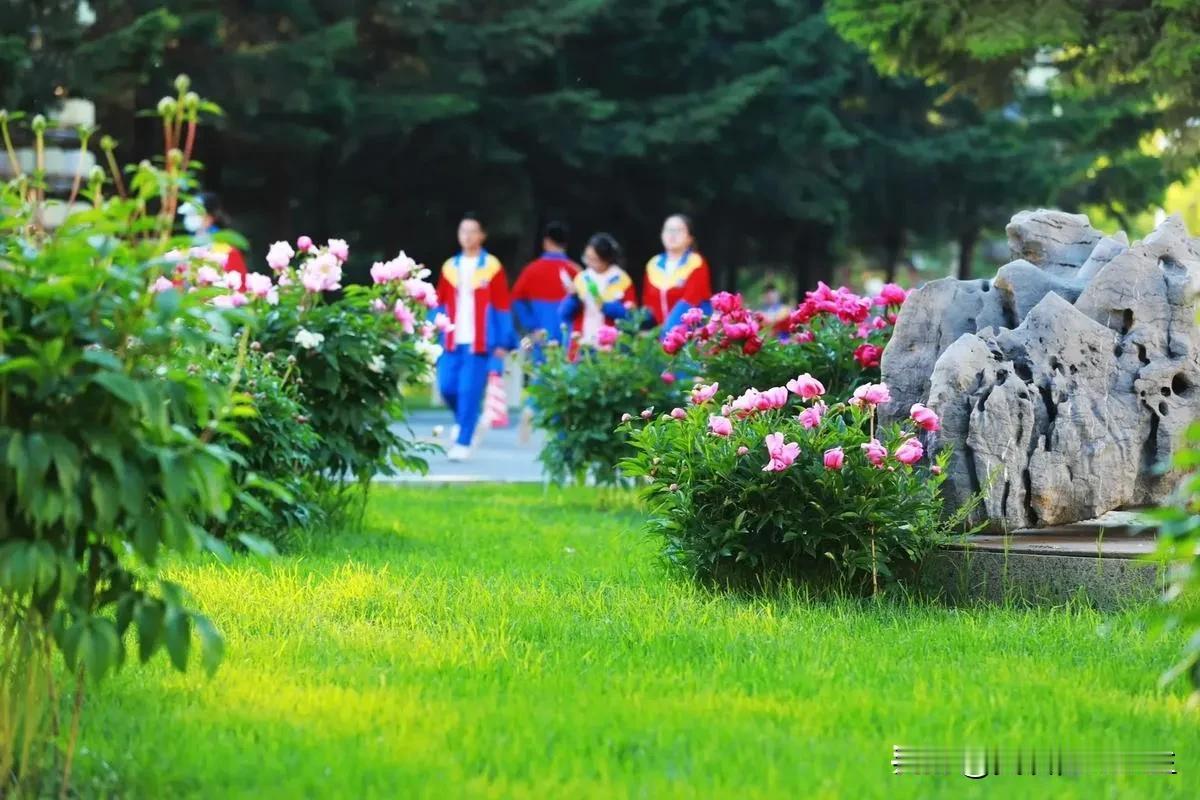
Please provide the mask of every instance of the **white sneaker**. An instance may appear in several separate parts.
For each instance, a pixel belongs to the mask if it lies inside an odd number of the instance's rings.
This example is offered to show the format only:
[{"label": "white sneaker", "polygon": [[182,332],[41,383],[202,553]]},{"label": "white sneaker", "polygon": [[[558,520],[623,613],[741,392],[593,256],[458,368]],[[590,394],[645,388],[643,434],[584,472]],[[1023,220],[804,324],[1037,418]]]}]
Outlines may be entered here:
[{"label": "white sneaker", "polygon": [[460,444],[456,444],[450,448],[447,454],[448,461],[459,462],[466,461],[470,456],[471,452],[469,448]]},{"label": "white sneaker", "polygon": [[460,431],[460,427],[457,423],[452,426],[450,430],[449,439],[452,441],[456,441],[459,435]]}]

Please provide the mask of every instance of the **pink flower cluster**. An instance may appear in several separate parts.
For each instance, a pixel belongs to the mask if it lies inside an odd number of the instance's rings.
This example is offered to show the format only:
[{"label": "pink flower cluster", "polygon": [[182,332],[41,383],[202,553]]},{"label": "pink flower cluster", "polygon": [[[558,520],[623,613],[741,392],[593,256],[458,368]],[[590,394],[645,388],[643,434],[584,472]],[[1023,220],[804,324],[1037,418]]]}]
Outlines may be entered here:
[{"label": "pink flower cluster", "polygon": [[806,292],[805,299],[791,315],[790,320],[793,327],[806,324],[819,315],[832,315],[845,325],[857,325],[865,322],[870,314],[872,303],[870,298],[859,296],[845,287],[833,289],[823,282],[819,282],[816,290]]},{"label": "pink flower cluster", "polygon": [[616,327],[609,325],[602,325],[596,332],[596,348],[603,351],[611,350],[615,345],[619,337],[619,331]]},{"label": "pink flower cluster", "polygon": [[[707,419],[707,431],[712,437],[727,438],[733,435],[735,422],[755,414],[785,408],[792,394],[810,403],[796,418],[806,430],[818,427],[828,409],[823,400],[826,390],[820,381],[806,373],[788,382],[786,387],[776,387],[763,391],[752,388],[722,407],[720,414],[710,414]],[[767,436],[764,443],[768,452],[768,462],[762,469],[767,472],[780,472],[789,468],[800,455],[800,443],[786,443],[784,433],[776,432]],[[865,408],[873,412],[878,405],[891,400],[887,384],[866,384],[857,388],[848,404]],[[907,436],[892,455],[899,464],[913,466],[925,456],[924,446],[917,437]],[[887,468],[888,450],[878,439],[874,438],[859,446],[867,463],[877,468]],[[940,430],[940,420],[933,410],[919,403],[912,406],[909,417],[924,431]],[[719,388],[718,384],[697,384],[691,392],[690,400],[693,405],[701,406],[713,400]],[[847,457],[843,446],[827,449],[822,455],[822,464],[828,470],[842,470]],[[689,416],[684,408],[676,408],[663,418],[682,420]],[[742,456],[749,452],[745,446],[739,446],[737,455]],[[652,410],[648,409],[641,414],[644,419],[651,419]],[[940,474],[940,469],[935,464],[931,469],[934,474]],[[621,421],[629,421],[633,417],[626,413]]]},{"label": "pink flower cluster", "polygon": [[185,256],[181,251],[171,251],[164,256],[173,265],[172,272],[175,278],[159,277],[150,285],[151,292],[158,293],[173,290],[192,292],[204,288],[224,289],[225,293],[214,296],[210,302],[220,308],[238,308],[260,299],[271,305],[276,305],[279,301],[278,287],[269,275],[251,273],[244,277],[238,272],[224,272],[225,255],[212,252],[208,247],[192,247]]},{"label": "pink flower cluster", "polygon": [[412,274],[420,270],[420,266],[402,250],[397,257],[385,262],[375,262],[372,266],[370,272],[373,282],[377,285],[406,280]]},{"label": "pink flower cluster", "polygon": [[690,309],[682,316],[682,322],[667,332],[663,341],[663,351],[673,355],[691,341],[710,343],[709,352],[713,354],[735,346],[740,347],[744,354],[752,355],[762,348],[763,340],[759,333],[762,326],[761,316],[745,308],[740,294],[722,292],[712,296],[713,313],[706,323],[703,311],[697,308]]}]

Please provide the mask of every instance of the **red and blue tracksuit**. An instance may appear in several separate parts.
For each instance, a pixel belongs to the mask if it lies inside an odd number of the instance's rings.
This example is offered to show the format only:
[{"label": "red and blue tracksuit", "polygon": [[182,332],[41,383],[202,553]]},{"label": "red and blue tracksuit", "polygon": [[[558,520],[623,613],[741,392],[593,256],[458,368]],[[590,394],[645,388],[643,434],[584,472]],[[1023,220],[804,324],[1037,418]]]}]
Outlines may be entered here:
[{"label": "red and blue tracksuit", "polygon": [[[548,251],[524,267],[512,289],[512,308],[516,324],[520,331],[527,336],[544,330],[547,338],[557,338],[561,327],[558,307],[568,293],[568,289],[581,269],[563,253]],[[540,343],[535,343],[533,349],[533,361],[540,364],[542,358]]]},{"label": "red and blue tracksuit", "polygon": [[[456,422],[459,427],[458,444],[469,445],[480,415],[489,373],[503,371],[502,361],[493,354],[497,348],[513,349],[516,343],[507,279],[501,262],[485,250],[480,251],[472,275],[472,289],[474,317],[474,342],[461,346],[456,343],[454,326],[443,334],[444,351],[437,368],[439,391],[449,407],[454,410]],[[445,313],[454,324],[458,322],[458,292],[461,262],[464,257],[461,253],[444,262],[437,284],[438,310]]]},{"label": "red and blue tracksuit", "polygon": [[712,291],[709,265],[701,254],[688,250],[678,263],[668,263],[668,254],[662,253],[651,259],[646,266],[643,295],[643,306],[649,311],[664,334],[681,321],[683,314],[692,307],[700,307],[707,314],[711,313],[711,301]]}]

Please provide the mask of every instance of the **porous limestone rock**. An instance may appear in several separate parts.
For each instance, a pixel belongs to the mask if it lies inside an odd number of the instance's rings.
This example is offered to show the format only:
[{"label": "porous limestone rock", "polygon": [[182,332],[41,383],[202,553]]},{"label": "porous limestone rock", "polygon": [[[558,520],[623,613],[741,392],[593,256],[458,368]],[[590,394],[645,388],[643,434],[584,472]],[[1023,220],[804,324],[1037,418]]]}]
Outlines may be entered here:
[{"label": "porous limestone rock", "polygon": [[1000,268],[994,281],[936,280],[910,294],[882,360],[883,379],[892,387],[893,402],[882,410],[885,421],[904,418],[913,402],[925,402],[942,416],[942,430],[927,443],[933,448],[952,447],[944,492],[955,507],[982,493],[976,519],[995,529],[1016,529],[1078,522],[1121,507],[1158,502],[1171,490],[1178,476],[1159,469],[1182,442],[1187,424],[1200,418],[1200,330],[1196,323],[1196,290],[1200,282],[1200,242],[1190,237],[1179,217],[1170,217],[1145,239],[1130,245],[1123,234],[1104,238],[1083,216],[1041,211],[1019,213],[1007,229],[1016,260]]}]

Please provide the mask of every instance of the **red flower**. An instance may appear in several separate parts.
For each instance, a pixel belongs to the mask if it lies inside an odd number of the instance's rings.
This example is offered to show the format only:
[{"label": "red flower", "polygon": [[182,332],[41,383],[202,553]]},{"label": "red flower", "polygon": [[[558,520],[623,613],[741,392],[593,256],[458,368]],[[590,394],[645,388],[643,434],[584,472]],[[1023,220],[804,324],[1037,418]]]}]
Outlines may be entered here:
[{"label": "red flower", "polygon": [[744,355],[753,355],[760,351],[763,345],[763,340],[756,335],[754,335],[744,341],[742,348]]},{"label": "red flower", "polygon": [[866,342],[855,349],[853,353],[854,357],[863,368],[871,368],[879,365],[882,353],[882,349],[875,345]]}]

